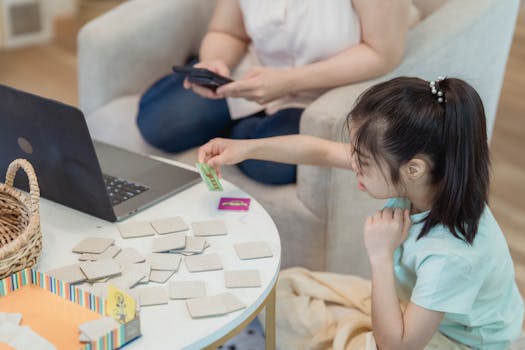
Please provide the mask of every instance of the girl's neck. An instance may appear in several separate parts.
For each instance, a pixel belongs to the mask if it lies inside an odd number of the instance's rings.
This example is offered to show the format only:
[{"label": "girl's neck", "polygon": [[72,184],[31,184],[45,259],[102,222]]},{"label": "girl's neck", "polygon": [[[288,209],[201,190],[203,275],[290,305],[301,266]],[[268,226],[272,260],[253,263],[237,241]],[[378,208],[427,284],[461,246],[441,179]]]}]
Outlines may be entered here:
[{"label": "girl's neck", "polygon": [[435,189],[430,186],[423,189],[412,191],[406,195],[411,204],[410,214],[416,214],[431,210],[433,203],[433,199],[435,195]]}]

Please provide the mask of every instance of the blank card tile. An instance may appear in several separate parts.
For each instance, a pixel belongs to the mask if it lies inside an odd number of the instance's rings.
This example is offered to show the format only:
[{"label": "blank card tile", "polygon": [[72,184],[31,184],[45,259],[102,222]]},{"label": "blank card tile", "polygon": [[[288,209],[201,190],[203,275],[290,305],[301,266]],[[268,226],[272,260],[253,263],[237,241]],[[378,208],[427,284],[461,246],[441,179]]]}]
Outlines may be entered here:
[{"label": "blank card tile", "polygon": [[138,272],[144,274],[145,277],[140,281],[143,282],[148,282],[151,269],[151,266],[149,262],[144,262],[142,263],[130,264],[122,266],[122,274],[130,272]]},{"label": "blank card tile", "polygon": [[85,281],[87,278],[80,268],[80,264],[71,264],[73,265],[68,265],[60,268],[48,271],[47,274],[61,281],[68,283],[75,283]]},{"label": "blank card tile", "polygon": [[190,229],[181,217],[175,217],[171,218],[156,220],[152,221],[151,224],[155,230],[159,234],[164,234],[177,232],[186,231]]},{"label": "blank card tile", "polygon": [[18,313],[12,313],[0,312],[0,324],[2,324],[4,322],[9,322],[14,324],[19,325],[22,319],[22,314]]},{"label": "blank card tile", "polygon": [[92,341],[97,340],[108,333],[120,327],[119,323],[111,317],[107,316],[101,318],[89,321],[78,326],[82,334],[83,334]]},{"label": "blank card tile", "polygon": [[186,245],[186,235],[179,233],[172,234],[168,234],[158,237],[153,240],[152,252],[156,253],[169,251],[170,250],[183,249]]},{"label": "blank card tile", "polygon": [[244,308],[245,306],[237,297],[230,293],[225,293],[217,295],[185,300],[189,312],[192,318],[208,317],[221,315]]},{"label": "blank card tile", "polygon": [[259,241],[255,242],[251,242],[239,243],[233,245],[240,259],[254,259],[258,258],[273,257],[273,254],[267,242]]},{"label": "blank card tile", "polygon": [[100,254],[88,253],[84,253],[80,255],[78,260],[83,261],[96,261],[100,259],[110,258],[114,258],[121,250],[121,248],[117,246],[113,245],[109,246],[105,251]]},{"label": "blank card tile", "polygon": [[190,253],[202,253],[205,248],[206,243],[206,239],[202,237],[186,236],[186,246],[184,249],[185,252]]},{"label": "blank card tile", "polygon": [[149,281],[159,283],[166,283],[171,277],[175,272],[176,271],[164,270],[154,270],[152,269],[150,273]]},{"label": "blank card tile", "polygon": [[194,236],[206,236],[223,235],[227,235],[227,230],[224,221],[220,220],[209,220],[207,221],[193,222],[192,225]]},{"label": "blank card tile", "polygon": [[140,306],[146,306],[163,304],[167,304],[169,300],[167,292],[165,287],[160,286],[153,287],[147,287],[136,290],[139,296]]},{"label": "blank card tile", "polygon": [[258,270],[230,270],[224,271],[225,283],[226,288],[244,288],[261,287],[261,282],[260,275]]},{"label": "blank card tile", "polygon": [[134,238],[138,237],[155,235],[155,231],[149,222],[130,222],[128,223],[122,223],[117,225],[122,238]]},{"label": "blank card tile", "polygon": [[185,257],[185,262],[189,272],[194,272],[208,271],[215,270],[219,270],[223,268],[220,259],[218,255],[214,253],[210,254],[189,256]]},{"label": "blank card tile", "polygon": [[114,243],[114,239],[98,237],[89,237],[84,239],[75,246],[72,250],[75,253],[94,253],[99,254],[103,252],[110,246]]},{"label": "blank card tile", "polygon": [[110,279],[107,283],[112,284],[123,290],[127,290],[133,287],[141,281],[145,276],[144,272],[133,271],[123,273],[116,277]]},{"label": "blank card tile", "polygon": [[206,289],[204,281],[171,281],[168,290],[170,299],[186,299],[202,297],[206,296]]},{"label": "blank card tile", "polygon": [[121,266],[125,266],[131,264],[144,262],[146,258],[139,252],[136,249],[132,248],[123,248],[114,258],[114,260],[120,264]]},{"label": "blank card tile", "polygon": [[84,262],[80,263],[80,268],[86,276],[88,280],[95,280],[116,275],[121,273],[121,267],[115,260],[111,259],[103,259],[93,262]]},{"label": "blank card tile", "polygon": [[177,271],[179,267],[182,257],[178,255],[167,253],[152,253],[148,255],[147,260],[151,264],[151,269],[156,270],[164,270]]}]

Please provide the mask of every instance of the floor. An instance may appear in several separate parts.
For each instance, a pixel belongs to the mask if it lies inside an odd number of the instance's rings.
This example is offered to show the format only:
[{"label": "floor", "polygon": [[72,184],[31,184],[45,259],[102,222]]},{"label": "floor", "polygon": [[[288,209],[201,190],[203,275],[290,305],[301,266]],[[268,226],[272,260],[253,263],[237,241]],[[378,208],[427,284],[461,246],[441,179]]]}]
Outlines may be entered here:
[{"label": "floor", "polygon": [[[506,235],[515,264],[517,281],[523,296],[525,294],[525,120],[523,116],[525,108],[525,9],[522,5],[515,33],[508,63],[495,126],[491,140],[492,162],[492,178],[490,194],[490,204],[495,216]],[[60,33],[52,44],[10,51],[0,51],[0,83],[8,85],[56,99],[69,104],[78,105],[75,40],[77,25],[69,19],[63,19],[56,22],[56,32]]]}]

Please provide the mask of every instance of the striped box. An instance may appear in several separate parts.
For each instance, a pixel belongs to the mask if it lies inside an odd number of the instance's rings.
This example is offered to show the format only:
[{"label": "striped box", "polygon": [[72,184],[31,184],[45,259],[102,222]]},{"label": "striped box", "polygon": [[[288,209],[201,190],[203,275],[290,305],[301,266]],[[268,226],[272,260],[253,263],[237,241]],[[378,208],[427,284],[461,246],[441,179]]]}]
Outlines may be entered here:
[{"label": "striped box", "polygon": [[[63,282],[57,279],[32,269],[26,269],[0,280],[0,297],[3,297],[10,293],[27,285],[34,285],[44,289],[60,297],[86,308],[103,316],[106,315],[106,306],[103,299],[68,283]],[[80,349],[87,350],[111,350],[119,348],[131,341],[141,336],[140,329],[140,321],[138,313],[134,320],[120,326],[120,328],[109,333],[95,342],[86,344]]]}]

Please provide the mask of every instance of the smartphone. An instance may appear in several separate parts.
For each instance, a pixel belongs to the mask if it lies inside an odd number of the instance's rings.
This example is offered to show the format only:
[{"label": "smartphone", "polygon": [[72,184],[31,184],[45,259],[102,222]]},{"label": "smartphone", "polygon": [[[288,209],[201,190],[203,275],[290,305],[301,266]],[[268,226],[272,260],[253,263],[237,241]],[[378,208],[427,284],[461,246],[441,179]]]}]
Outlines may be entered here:
[{"label": "smartphone", "polygon": [[233,82],[233,80],[229,78],[223,76],[204,68],[198,68],[186,66],[173,66],[172,68],[173,72],[185,75],[189,81],[196,84],[204,87],[214,91],[219,87],[228,83]]}]

